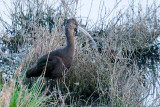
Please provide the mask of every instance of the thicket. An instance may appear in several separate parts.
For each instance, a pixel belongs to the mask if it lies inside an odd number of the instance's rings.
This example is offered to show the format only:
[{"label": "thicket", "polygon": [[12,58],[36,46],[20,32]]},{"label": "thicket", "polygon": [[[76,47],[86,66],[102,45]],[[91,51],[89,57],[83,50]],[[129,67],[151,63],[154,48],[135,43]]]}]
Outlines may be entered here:
[{"label": "thicket", "polygon": [[[74,0],[70,0],[66,2],[62,0],[58,1],[54,0],[51,4],[44,0],[27,0],[17,0],[13,2],[14,9],[11,12],[10,17],[12,21],[12,25],[6,24],[5,20],[0,19],[6,29],[6,31],[1,33],[1,43],[2,41],[1,53],[2,65],[10,65],[7,70],[6,67],[1,67],[4,72],[0,74],[7,75],[4,77],[2,76],[1,80],[6,79],[6,82],[1,82],[0,103],[3,106],[39,106],[48,105],[61,106],[66,105],[75,106],[116,106],[114,107],[123,106],[143,106],[147,104],[146,101],[152,90],[158,90],[157,86],[158,78],[158,67],[155,65],[159,58],[157,38],[160,34],[159,12],[158,13],[159,7],[155,3],[151,7],[147,7],[146,12],[142,11],[141,6],[137,8],[138,12],[133,11],[133,7],[129,8],[123,13],[119,12],[113,19],[107,21],[107,17],[99,20],[97,24],[91,25],[91,23],[86,26],[82,25],[81,18],[76,18],[80,26],[87,30],[97,43],[98,53],[94,48],[92,43],[89,38],[85,37],[83,33],[79,32],[75,37],[75,46],[76,46],[73,64],[61,82],[61,93],[57,93],[57,88],[55,80],[51,81],[48,81],[50,89],[46,90],[44,89],[46,80],[42,77],[29,79],[25,78],[25,71],[30,67],[34,65],[38,58],[51,51],[64,46],[65,44],[64,27],[65,20],[76,16],[77,5],[78,1]],[[159,105],[160,100],[159,97],[160,92],[157,92],[157,96],[151,101],[150,105],[155,106]],[[8,76],[14,74],[14,76],[9,79]],[[11,71],[11,74],[7,73]]]}]

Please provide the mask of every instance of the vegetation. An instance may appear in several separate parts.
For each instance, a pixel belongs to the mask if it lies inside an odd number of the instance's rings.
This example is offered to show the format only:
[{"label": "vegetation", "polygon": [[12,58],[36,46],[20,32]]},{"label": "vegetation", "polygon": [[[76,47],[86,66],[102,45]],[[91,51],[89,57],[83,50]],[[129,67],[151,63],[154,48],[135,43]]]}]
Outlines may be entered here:
[{"label": "vegetation", "polygon": [[[87,26],[82,25],[78,19],[80,26],[83,26],[92,36],[97,43],[98,51],[95,50],[90,40],[80,32],[75,37],[75,41],[76,47],[73,65],[68,71],[65,77],[61,79],[61,92],[57,91],[56,80],[48,80],[49,87],[47,91],[46,79],[45,81],[43,77],[29,79],[25,78],[25,71],[30,67],[34,65],[38,58],[52,50],[65,46],[65,38],[63,30],[63,27],[65,19],[75,16],[78,0],[70,0],[66,3],[62,0],[61,0],[58,5],[56,0],[52,1],[51,5],[44,0],[35,1],[29,0],[14,0],[14,8],[11,12],[12,25],[6,24],[4,20],[0,19],[6,29],[5,31],[1,33],[1,40],[2,44],[0,53],[2,61],[1,70],[4,70],[2,78],[5,82],[1,83],[0,92],[0,105],[8,107],[21,106],[19,107],[30,106],[32,107],[37,106],[62,106],[66,105],[73,106],[113,106],[117,107],[122,106],[156,106],[160,105],[160,93],[157,84],[159,81],[158,77],[159,75],[156,64],[159,58],[157,38],[160,33],[160,25],[157,14],[158,14],[159,7],[154,4],[144,12],[139,6],[137,14],[133,9],[134,5],[126,11],[122,13],[120,12],[110,20],[101,19],[94,25],[87,24]],[[146,103],[152,90],[158,95],[152,99],[151,103]],[[11,65],[8,67],[2,67],[5,65]]]}]

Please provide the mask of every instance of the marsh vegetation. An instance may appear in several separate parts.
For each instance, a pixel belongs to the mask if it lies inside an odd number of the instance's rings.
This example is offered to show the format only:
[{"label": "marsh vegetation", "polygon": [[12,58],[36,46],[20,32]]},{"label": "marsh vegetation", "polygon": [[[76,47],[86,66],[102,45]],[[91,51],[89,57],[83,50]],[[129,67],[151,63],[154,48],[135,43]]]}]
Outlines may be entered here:
[{"label": "marsh vegetation", "polygon": [[[76,17],[76,13],[78,0],[69,0],[66,2],[63,0],[53,0],[50,4],[44,0],[15,0],[13,3],[14,9],[9,11],[12,22],[10,26],[4,19],[0,19],[0,23],[2,23],[6,30],[0,32],[0,72],[1,76],[0,95],[0,106],[9,107],[13,107],[18,106],[22,107],[47,106],[62,106],[66,105],[71,106],[113,106],[117,107],[122,106],[156,106],[160,105],[160,94],[159,90],[160,84],[159,75],[159,42],[157,38],[160,34],[159,5],[153,4],[145,10],[142,10],[141,6],[135,8],[139,11],[133,11],[134,4],[121,14],[121,11],[110,20],[106,16],[111,13],[106,14],[95,23],[89,23],[84,26],[81,22],[82,18]],[[78,32],[75,36],[75,46],[76,46],[73,64],[66,74],[66,75],[61,81],[61,93],[57,93],[57,85],[55,80],[48,81],[49,89],[45,90],[46,81],[43,77],[28,79],[25,76],[27,69],[35,64],[40,57],[58,48],[65,46],[64,25],[65,19],[75,17],[79,23],[79,26],[83,27],[94,39],[97,45],[98,50],[96,51],[91,40],[87,37],[82,32]],[[151,93],[155,97],[149,99]]]}]

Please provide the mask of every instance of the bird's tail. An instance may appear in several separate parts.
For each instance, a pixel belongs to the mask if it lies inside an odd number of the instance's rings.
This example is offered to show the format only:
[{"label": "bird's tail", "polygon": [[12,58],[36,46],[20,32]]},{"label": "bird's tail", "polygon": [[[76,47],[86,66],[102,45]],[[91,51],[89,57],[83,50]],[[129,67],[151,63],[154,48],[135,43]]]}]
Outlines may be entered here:
[{"label": "bird's tail", "polygon": [[26,77],[28,78],[33,77],[37,77],[41,75],[43,70],[44,69],[41,70],[37,68],[39,67],[35,66],[31,68],[32,69],[27,70]]}]

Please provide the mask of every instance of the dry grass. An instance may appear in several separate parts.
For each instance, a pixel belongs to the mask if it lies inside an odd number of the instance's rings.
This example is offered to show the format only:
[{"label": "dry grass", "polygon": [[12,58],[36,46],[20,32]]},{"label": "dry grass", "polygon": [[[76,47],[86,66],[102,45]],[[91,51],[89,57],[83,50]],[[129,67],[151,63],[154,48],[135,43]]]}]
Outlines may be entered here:
[{"label": "dry grass", "polygon": [[[99,26],[103,23],[104,27],[100,30],[95,28],[88,32],[92,35],[94,35],[94,40],[95,38],[99,47],[102,42],[102,47],[101,53],[94,50],[90,41],[89,38],[82,36],[85,34],[79,33],[75,36],[75,42],[76,46],[73,64],[71,68],[67,73],[65,78],[62,79],[62,90],[61,88],[62,93],[51,92],[52,98],[55,101],[60,101],[58,102],[54,102],[51,100],[46,104],[51,105],[68,105],[75,106],[88,105],[107,106],[105,105],[114,106],[143,106],[145,100],[149,94],[152,86],[152,79],[147,77],[148,74],[153,72],[144,72],[138,67],[136,57],[134,56],[135,50],[139,49],[143,49],[150,46],[156,39],[158,37],[160,29],[158,28],[159,23],[157,20],[155,8],[151,8],[149,12],[150,15],[144,15],[141,13],[137,14],[137,15],[133,21],[133,17],[129,17],[130,11],[123,13],[119,14],[112,20],[107,23],[103,22],[104,20],[100,21],[100,25]],[[65,13],[59,16],[55,15],[50,15],[55,22],[53,26],[52,32],[49,31],[47,26],[41,26],[38,21],[38,17],[29,22],[23,19],[24,23],[27,23],[27,27],[33,29],[26,33],[24,27],[24,26],[19,25],[18,30],[23,37],[23,44],[21,48],[22,50],[24,47],[25,58],[21,58],[23,59],[16,74],[19,72],[21,78],[24,76],[29,63],[29,67],[33,66],[36,62],[41,56],[65,45],[65,39],[64,30],[62,26],[64,18],[69,16],[73,17],[74,12],[70,14],[70,9],[66,9],[70,6],[61,1],[64,9],[56,11],[58,12]],[[9,106],[10,99],[8,100],[16,83],[11,81],[11,85],[5,84],[2,89],[1,93],[0,104],[5,104]],[[42,4],[43,0],[35,3],[35,4],[39,4],[48,12],[45,13],[54,13],[52,6],[44,5]],[[17,5],[18,3],[23,4],[21,0],[14,6],[17,6],[17,12],[14,13],[13,17],[18,17],[16,14],[20,8]],[[77,1],[71,0],[69,5],[75,8]],[[39,9],[39,13],[43,12],[43,8]],[[55,88],[55,84],[50,86]],[[22,12],[26,9],[22,8]],[[157,97],[155,103],[159,98]],[[4,89],[8,86],[7,90]],[[27,9],[31,9],[28,6]],[[33,11],[33,17],[35,14]],[[27,4],[28,2],[24,2]],[[40,14],[40,16],[44,14]],[[157,78],[157,76],[153,75]],[[28,80],[24,81],[27,82]]]}]

